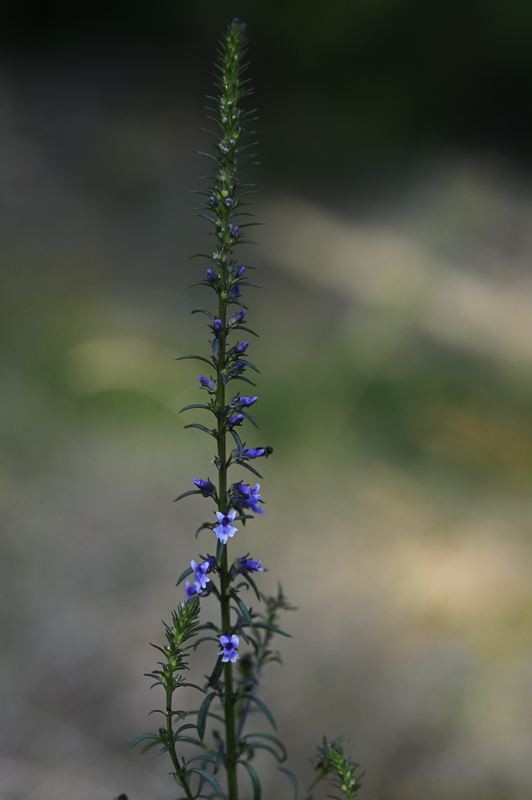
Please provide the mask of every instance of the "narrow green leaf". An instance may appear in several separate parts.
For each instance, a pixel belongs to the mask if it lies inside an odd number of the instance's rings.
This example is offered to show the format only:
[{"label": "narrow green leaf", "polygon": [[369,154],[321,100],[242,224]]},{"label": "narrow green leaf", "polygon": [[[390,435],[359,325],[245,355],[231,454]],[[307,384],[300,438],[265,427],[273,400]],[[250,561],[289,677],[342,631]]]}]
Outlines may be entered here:
[{"label": "narrow green leaf", "polygon": [[187,567],[181,574],[178,579],[176,583],[177,587],[184,579],[190,575],[193,571],[191,567]]},{"label": "narrow green leaf", "polygon": [[290,634],[284,631],[278,627],[274,625],[262,622],[255,622],[255,627],[267,630],[273,633],[281,635],[288,638],[292,638]]},{"label": "narrow green leaf", "polygon": [[213,320],[214,319],[214,315],[207,309],[194,309],[190,312],[192,315],[200,313],[206,315],[209,319]]},{"label": "narrow green leaf", "polygon": [[212,411],[212,410],[208,405],[204,404],[189,404],[180,409],[179,413],[181,413],[188,410],[195,409],[202,409],[210,411]]},{"label": "narrow green leaf", "polygon": [[[269,741],[276,745],[281,751],[280,756],[283,761],[287,759],[287,753],[286,749],[281,741],[275,736],[271,734],[260,732],[247,734],[244,738],[245,743],[250,739],[254,738],[264,739]],[[252,746],[256,746],[255,744]]]},{"label": "narrow green leaf", "polygon": [[244,579],[250,587],[251,586],[256,595],[258,600],[261,601],[262,599],[261,595],[256,584],[254,580],[250,575],[245,575]]},{"label": "narrow green leaf", "polygon": [[239,412],[258,429],[259,427],[252,415],[242,409],[241,408]]},{"label": "narrow green leaf", "polygon": [[216,438],[216,432],[199,423],[191,423],[184,426],[185,429],[192,428],[197,429],[207,434],[212,437]]},{"label": "narrow green leaf", "polygon": [[236,459],[236,463],[237,463],[241,466],[249,471],[258,477],[262,479],[263,478],[262,474],[257,471],[259,470],[257,470],[246,462],[243,461],[239,459]]},{"label": "narrow green leaf", "polygon": [[238,376],[233,376],[228,379],[228,381],[241,381],[246,383],[255,387],[257,386],[257,384],[248,378],[242,375],[236,375]]},{"label": "narrow green leaf", "polygon": [[212,774],[205,770],[198,768],[191,768],[188,772],[196,773],[205,779],[209,784],[214,792],[216,796],[223,797],[224,793],[222,788],[216,778]]},{"label": "narrow green leaf", "polygon": [[238,328],[239,330],[243,330],[253,335],[258,338],[260,338],[258,334],[247,326],[239,325],[234,329]]},{"label": "narrow green leaf", "polygon": [[278,763],[282,763],[284,760],[280,755],[273,747],[262,742],[251,742],[247,744],[252,750],[259,749],[264,750],[268,752],[275,758]]},{"label": "narrow green leaf", "polygon": [[153,741],[160,742],[160,736],[151,732],[147,732],[139,735],[134,738],[131,743],[131,747],[136,747],[140,743],[144,741]]},{"label": "narrow green leaf", "polygon": [[261,700],[255,696],[248,696],[248,701],[256,704],[259,709],[265,716],[276,731],[277,726],[274,718],[266,704]]},{"label": "narrow green leaf", "polygon": [[217,638],[210,636],[203,636],[196,640],[192,648],[195,652],[196,651],[200,644],[201,644],[206,641],[213,641],[218,642]]},{"label": "narrow green leaf", "polygon": [[[175,361],[176,360],[196,360],[201,361],[208,364],[209,366],[214,367],[214,366],[210,360],[202,356],[196,355],[183,355],[183,356],[176,357]],[[202,309],[197,311],[203,311]]]},{"label": "narrow green leaf", "polygon": [[278,770],[287,776],[291,783],[293,788],[294,794],[294,800],[299,800],[299,785],[298,780],[295,774],[291,770],[284,767],[278,767]]},{"label": "narrow green leaf", "polygon": [[245,359],[239,358],[238,360],[245,364],[246,366],[252,369],[256,372],[260,374],[260,370],[251,362]]},{"label": "narrow green leaf", "polygon": [[217,695],[215,692],[211,692],[211,693],[207,695],[202,703],[198,712],[197,719],[197,730],[199,738],[203,741],[205,733],[206,724],[207,718],[207,714],[209,710],[211,704]]},{"label": "narrow green leaf", "polygon": [[240,437],[236,431],[232,429],[229,431],[235,442],[238,452],[239,456],[243,454],[244,445]]},{"label": "narrow green leaf", "polygon": [[249,762],[244,761],[240,762],[248,773],[250,777],[253,789],[253,800],[261,800],[261,786],[259,778],[253,766]]},{"label": "narrow green leaf", "polygon": [[252,626],[254,625],[254,622],[245,603],[235,594],[233,599],[234,599],[237,605],[241,615],[248,624]]},{"label": "narrow green leaf", "polygon": [[195,538],[197,538],[200,532],[205,529],[212,530],[212,523],[205,522],[197,528],[195,534]]},{"label": "narrow green leaf", "polygon": [[223,670],[224,664],[219,657],[214,668],[208,680],[208,686],[214,687],[218,680]]},{"label": "narrow green leaf", "polygon": [[182,499],[186,497],[198,494],[202,494],[200,490],[196,489],[197,490],[189,490],[184,492],[177,497],[175,498],[173,502],[177,502]]}]

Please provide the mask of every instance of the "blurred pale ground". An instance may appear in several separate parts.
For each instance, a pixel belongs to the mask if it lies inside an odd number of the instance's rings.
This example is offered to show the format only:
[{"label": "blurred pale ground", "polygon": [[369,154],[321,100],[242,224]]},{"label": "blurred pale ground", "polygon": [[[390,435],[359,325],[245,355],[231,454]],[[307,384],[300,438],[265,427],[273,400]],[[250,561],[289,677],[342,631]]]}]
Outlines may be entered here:
[{"label": "blurred pale ground", "polygon": [[[298,773],[309,776],[307,760],[322,734],[349,736],[353,753],[367,771],[363,797],[369,800],[521,800],[532,795],[532,599],[530,534],[532,519],[532,253],[532,187],[504,163],[464,153],[426,163],[363,212],[355,181],[328,201],[268,187],[260,196],[261,251],[245,254],[257,262],[265,290],[249,297],[252,319],[262,334],[252,351],[261,368],[260,436],[249,441],[273,444],[275,456],[264,465],[267,514],[239,536],[233,552],[249,550],[271,569],[262,582],[273,589],[278,575],[299,611],[285,621],[294,638],[282,643],[286,666],[272,668],[265,687]],[[0,797],[4,800],[110,800],[123,791],[133,800],[173,797],[165,762],[129,750],[130,738],[149,727],[145,712],[159,703],[142,674],[153,666],[148,641],[160,637],[160,621],[181,598],[174,579],[197,550],[192,533],[205,514],[196,499],[174,506],[171,499],[197,475],[205,475],[211,451],[201,436],[183,429],[176,409],[199,398],[193,366],[172,361],[176,354],[202,349],[206,333],[199,319],[188,315],[203,290],[184,290],[201,268],[185,258],[205,242],[205,230],[186,209],[202,165],[193,156],[202,119],[195,101],[139,112],[130,96],[105,105],[89,94],[76,100],[76,113],[56,121],[70,88],[51,110],[4,85],[0,148],[3,200],[0,228],[3,255],[2,328],[2,613]],[[266,761],[266,797],[290,795]]]}]

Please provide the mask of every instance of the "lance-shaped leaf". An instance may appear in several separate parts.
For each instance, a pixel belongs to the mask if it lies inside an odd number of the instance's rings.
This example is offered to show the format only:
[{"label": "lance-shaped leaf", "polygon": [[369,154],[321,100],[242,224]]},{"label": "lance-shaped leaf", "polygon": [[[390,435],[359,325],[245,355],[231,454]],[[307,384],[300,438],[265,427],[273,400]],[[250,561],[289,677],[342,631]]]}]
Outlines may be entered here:
[{"label": "lance-shaped leaf", "polygon": [[214,687],[220,677],[223,670],[224,665],[220,657],[219,657],[211,674],[208,679],[207,684],[209,686]]},{"label": "lance-shaped leaf", "polygon": [[299,800],[300,795],[299,790],[299,783],[297,778],[295,774],[289,769],[285,767],[278,767],[278,770],[284,774],[289,780],[292,786],[294,795],[293,793],[294,800]]},{"label": "lance-shaped leaf", "polygon": [[192,428],[197,429],[205,433],[214,438],[217,438],[217,434],[215,430],[207,428],[207,427],[199,423],[190,423],[184,426],[185,429]]},{"label": "lance-shaped leaf", "polygon": [[195,360],[203,362],[208,364],[209,366],[214,367],[212,361],[202,356],[190,354],[191,355],[183,355],[178,357],[174,360]]},{"label": "lance-shaped leaf", "polygon": [[268,707],[265,703],[254,695],[251,695],[246,699],[250,702],[254,703],[258,708],[264,715],[268,720],[272,726],[275,731],[277,727],[275,720]]},{"label": "lance-shaped leaf", "polygon": [[201,776],[210,786],[216,796],[220,797],[224,797],[224,792],[218,781],[214,776],[206,770],[198,768],[193,768],[186,771],[189,773],[195,773]]},{"label": "lance-shaped leaf", "polygon": [[258,477],[262,479],[263,477],[261,473],[249,464],[241,459],[237,458],[235,462],[252,473]]},{"label": "lance-shaped leaf", "polygon": [[198,494],[201,494],[201,491],[198,489],[194,490],[188,490],[184,492],[177,497],[175,498],[173,502],[177,502],[182,499],[186,497]]},{"label": "lance-shaped leaf", "polygon": [[192,567],[187,567],[181,574],[178,579],[176,583],[176,587],[177,586],[186,578],[190,575],[191,575],[193,571]]},{"label": "lance-shaped leaf", "polygon": [[238,607],[240,614],[241,618],[252,627],[254,626],[254,622],[246,605],[238,596],[239,595],[234,594],[233,597]]},{"label": "lance-shaped leaf", "polygon": [[204,737],[208,712],[211,704],[217,696],[217,692],[211,692],[206,696],[201,705],[197,717],[197,730],[199,738],[203,741]]},{"label": "lance-shaped leaf", "polygon": [[197,528],[195,534],[195,538],[197,538],[199,534],[202,530],[207,529],[212,531],[213,525],[213,524],[208,522],[204,522]]},{"label": "lance-shaped leaf", "polygon": [[184,413],[182,412],[194,409],[201,409],[210,411],[213,413],[215,413],[213,409],[208,405],[204,404],[200,404],[192,403],[194,404],[189,404],[180,409],[179,413]]},{"label": "lance-shaped leaf", "polygon": [[[275,736],[271,734],[260,732],[250,733],[243,737],[242,741],[247,744],[249,740],[253,739],[264,739],[278,747],[281,753],[277,753],[277,757],[282,761],[286,760],[287,756],[287,752],[282,742]],[[253,747],[258,747],[257,743],[253,741],[254,742],[249,742]]]},{"label": "lance-shaped leaf", "polygon": [[259,778],[253,766],[249,762],[245,761],[241,761],[242,766],[246,769],[250,778],[253,790],[253,800],[261,800],[261,786]]}]

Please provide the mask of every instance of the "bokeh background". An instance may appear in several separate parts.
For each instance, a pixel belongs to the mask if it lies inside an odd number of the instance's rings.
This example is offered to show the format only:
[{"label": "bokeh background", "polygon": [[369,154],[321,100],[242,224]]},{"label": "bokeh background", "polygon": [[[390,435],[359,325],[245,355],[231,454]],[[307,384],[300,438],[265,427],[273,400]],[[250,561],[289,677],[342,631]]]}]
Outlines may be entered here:
[{"label": "bokeh background", "polygon": [[[298,611],[285,620],[294,638],[282,643],[285,667],[273,666],[264,687],[292,753],[292,766],[306,781],[309,758],[322,734],[349,736],[351,751],[366,770],[364,800],[521,800],[532,795],[532,564],[530,538],[532,519],[532,174],[531,170],[532,10],[524,1],[435,3],[418,0],[235,2],[55,3],[5,5],[0,80],[1,382],[1,701],[0,796],[5,800],[110,800],[123,791],[133,800],[174,797],[164,761],[129,750],[130,738],[149,727],[145,712],[159,703],[143,675],[154,662],[147,642],[160,638],[160,620],[182,597],[175,578],[197,550],[192,533],[205,514],[195,498],[175,506],[171,499],[206,469],[211,453],[202,436],[183,430],[177,408],[199,399],[194,367],[173,357],[203,348],[207,330],[188,310],[200,303],[201,289],[185,290],[202,268],[186,257],[208,244],[206,230],[190,209],[204,164],[194,151],[205,146],[203,105],[217,36],[234,14],[248,20],[264,165],[247,176],[259,182],[260,248],[242,254],[259,267],[264,290],[249,297],[252,319],[262,335],[252,349],[260,367],[260,440],[275,446],[275,456],[264,464],[267,514],[241,535],[240,548],[264,559],[270,569],[262,584],[273,591],[278,576]],[[265,796],[290,797],[289,786],[264,762]]]}]

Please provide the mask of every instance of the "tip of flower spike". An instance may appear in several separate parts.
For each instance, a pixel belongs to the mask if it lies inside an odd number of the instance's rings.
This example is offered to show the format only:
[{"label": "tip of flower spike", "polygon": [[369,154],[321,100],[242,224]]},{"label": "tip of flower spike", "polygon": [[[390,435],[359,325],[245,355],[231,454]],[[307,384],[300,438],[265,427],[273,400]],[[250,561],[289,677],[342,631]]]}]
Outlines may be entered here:
[{"label": "tip of flower spike", "polygon": [[231,23],[231,28],[239,29],[240,31],[244,33],[245,32],[247,28],[247,24],[239,19],[240,18],[234,17]]}]

